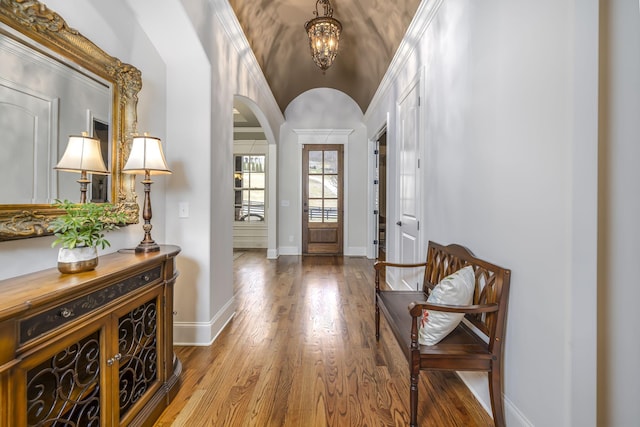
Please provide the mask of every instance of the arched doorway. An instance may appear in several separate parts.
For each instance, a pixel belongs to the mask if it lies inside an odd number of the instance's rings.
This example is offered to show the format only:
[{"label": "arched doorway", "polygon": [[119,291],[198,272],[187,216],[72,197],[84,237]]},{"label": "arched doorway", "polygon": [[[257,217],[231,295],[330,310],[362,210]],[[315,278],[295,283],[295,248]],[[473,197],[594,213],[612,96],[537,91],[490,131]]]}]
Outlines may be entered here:
[{"label": "arched doorway", "polygon": [[278,257],[277,242],[277,154],[275,138],[264,115],[255,102],[245,97],[237,95],[234,98],[233,112],[234,122],[234,145],[233,154],[234,176],[234,249],[263,248],[267,249],[267,257],[274,259]]}]

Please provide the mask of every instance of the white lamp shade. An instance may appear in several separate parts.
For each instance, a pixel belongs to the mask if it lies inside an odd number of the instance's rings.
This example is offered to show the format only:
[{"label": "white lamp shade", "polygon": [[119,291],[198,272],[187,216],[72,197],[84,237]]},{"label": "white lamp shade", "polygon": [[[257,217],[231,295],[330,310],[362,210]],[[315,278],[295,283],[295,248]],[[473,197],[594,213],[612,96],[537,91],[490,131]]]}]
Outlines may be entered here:
[{"label": "white lamp shade", "polygon": [[158,138],[144,135],[146,136],[137,136],[133,138],[132,148],[128,159],[122,171],[123,173],[136,174],[145,174],[147,171],[151,174],[170,174],[171,172],[168,168],[162,149],[161,140]]},{"label": "white lamp shade", "polygon": [[54,169],[58,170],[74,172],[80,172],[85,171],[92,174],[99,174],[108,175],[110,173],[106,167],[101,152],[100,142],[98,139],[83,135],[81,136],[70,136],[66,149],[62,157]]}]

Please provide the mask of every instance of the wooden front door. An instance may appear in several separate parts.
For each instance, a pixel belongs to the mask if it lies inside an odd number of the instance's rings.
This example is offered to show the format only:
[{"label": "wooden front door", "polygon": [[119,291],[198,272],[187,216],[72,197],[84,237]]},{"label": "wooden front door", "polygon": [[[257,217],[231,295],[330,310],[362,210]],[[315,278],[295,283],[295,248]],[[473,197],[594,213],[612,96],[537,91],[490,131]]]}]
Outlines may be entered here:
[{"label": "wooden front door", "polygon": [[343,145],[320,145],[308,144],[303,147],[303,207],[302,218],[303,254],[316,255],[338,255],[343,253]]}]

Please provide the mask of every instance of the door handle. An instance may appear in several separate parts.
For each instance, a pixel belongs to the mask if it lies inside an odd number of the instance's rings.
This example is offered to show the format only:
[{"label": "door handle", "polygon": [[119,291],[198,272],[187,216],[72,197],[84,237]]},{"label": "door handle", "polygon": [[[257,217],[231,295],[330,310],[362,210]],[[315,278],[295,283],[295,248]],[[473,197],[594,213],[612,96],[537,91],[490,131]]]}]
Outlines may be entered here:
[{"label": "door handle", "polygon": [[396,225],[401,226],[402,226],[402,222],[401,221],[397,221],[396,224]]}]

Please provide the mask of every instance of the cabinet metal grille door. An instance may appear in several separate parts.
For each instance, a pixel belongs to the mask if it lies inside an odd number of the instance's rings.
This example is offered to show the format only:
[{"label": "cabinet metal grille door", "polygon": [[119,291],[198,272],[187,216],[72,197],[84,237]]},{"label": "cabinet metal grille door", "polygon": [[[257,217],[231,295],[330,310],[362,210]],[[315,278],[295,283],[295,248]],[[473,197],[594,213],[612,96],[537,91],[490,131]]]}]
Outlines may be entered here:
[{"label": "cabinet metal grille door", "polygon": [[119,397],[120,417],[121,421],[130,409],[158,380],[158,350],[157,337],[158,315],[156,297],[146,303],[134,309],[127,314],[119,318],[118,329],[119,340],[118,345],[121,357],[119,367]]},{"label": "cabinet metal grille door", "polygon": [[77,426],[98,427],[100,423],[100,330],[66,347],[27,372],[27,425],[32,426]]}]

